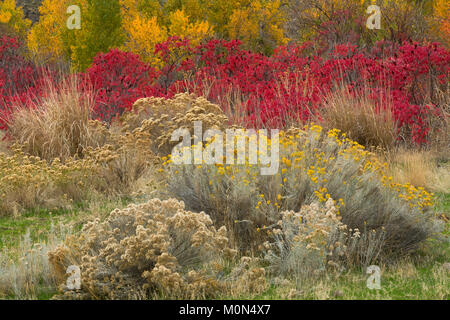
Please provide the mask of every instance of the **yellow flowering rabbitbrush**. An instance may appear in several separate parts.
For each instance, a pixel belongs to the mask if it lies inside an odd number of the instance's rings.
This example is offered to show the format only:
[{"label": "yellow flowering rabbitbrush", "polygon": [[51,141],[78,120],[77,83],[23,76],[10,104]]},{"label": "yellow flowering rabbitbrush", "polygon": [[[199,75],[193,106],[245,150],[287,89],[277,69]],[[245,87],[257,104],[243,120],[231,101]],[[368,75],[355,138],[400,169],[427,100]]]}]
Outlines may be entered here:
[{"label": "yellow flowering rabbitbrush", "polygon": [[332,198],[337,210],[336,213],[350,229],[359,229],[363,233],[383,230],[384,238],[381,254],[393,258],[412,250],[432,233],[435,227],[431,205],[432,195],[423,190],[407,185],[392,184],[383,177],[386,170],[386,164],[380,162],[376,156],[335,129],[325,132],[319,125],[309,125],[301,129],[293,128],[280,133],[280,166],[278,174],[271,176],[263,176],[259,174],[262,164],[252,165],[247,162],[242,165],[217,164],[213,165],[177,165],[165,161],[166,172],[169,176],[169,190],[177,197],[185,202],[188,208],[208,213],[217,225],[226,225],[234,245],[241,250],[257,249],[268,237],[267,227],[275,224],[280,220],[281,212],[286,211],[298,212],[303,206],[318,201],[323,204]]}]

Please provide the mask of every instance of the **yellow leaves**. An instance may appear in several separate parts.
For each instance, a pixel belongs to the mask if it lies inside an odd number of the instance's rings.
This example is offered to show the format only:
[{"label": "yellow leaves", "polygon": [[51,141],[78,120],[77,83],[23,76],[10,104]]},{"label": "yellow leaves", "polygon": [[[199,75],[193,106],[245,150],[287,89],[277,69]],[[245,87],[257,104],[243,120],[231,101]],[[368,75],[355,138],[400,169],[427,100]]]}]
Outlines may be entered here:
[{"label": "yellow leaves", "polygon": [[171,36],[178,36],[182,38],[189,38],[194,46],[199,44],[201,40],[208,36],[212,36],[212,28],[207,21],[203,21],[192,23],[190,23],[187,15],[181,10],[178,10],[170,14],[169,20],[168,33]]},{"label": "yellow leaves", "polygon": [[11,19],[12,15],[10,12],[6,11],[1,11],[0,14],[0,23],[5,23],[5,24],[9,23],[10,19]]},{"label": "yellow leaves", "polygon": [[166,40],[168,37],[167,30],[158,26],[157,17],[154,17],[147,19],[137,15],[129,23],[125,23],[124,27],[128,35],[128,39],[124,47],[125,50],[130,51],[139,55],[143,61],[151,63],[153,65],[158,65],[160,62],[158,58],[154,56],[155,45]]},{"label": "yellow leaves", "polygon": [[267,53],[271,51],[274,46],[286,44],[288,40],[284,35],[283,25],[284,19],[280,9],[281,3],[279,0],[271,1],[261,0],[251,1],[249,6],[244,6],[234,9],[226,28],[229,38],[236,39],[240,39],[249,48],[256,50],[263,51]]},{"label": "yellow leaves", "polygon": [[450,36],[450,2],[447,0],[435,0],[433,4],[433,14],[430,18],[431,22],[433,26],[432,31],[445,41],[448,43],[448,39]]},{"label": "yellow leaves", "polygon": [[31,21],[24,18],[24,14],[22,8],[16,6],[16,0],[4,0],[0,2],[0,23],[6,24],[13,30],[20,35],[24,36],[31,25]]},{"label": "yellow leaves", "polygon": [[[29,49],[33,54],[38,56],[43,59],[47,59],[50,61],[55,61],[65,54],[65,51],[69,51],[71,47],[65,47],[63,34],[66,28],[66,20],[68,16],[66,12],[67,8],[71,3],[67,0],[44,0],[39,8],[40,16],[39,21],[33,25],[27,36],[27,44]],[[83,3],[87,0],[77,0],[78,3]]]},{"label": "yellow leaves", "polygon": [[156,67],[160,66],[161,62],[159,58],[154,53],[156,44],[166,41],[169,37],[176,36],[183,38],[189,38],[194,46],[199,44],[201,40],[212,35],[212,28],[206,21],[190,23],[188,18],[182,10],[177,10],[169,15],[169,21],[167,26],[160,24],[157,16],[147,18],[138,13],[128,12],[129,16],[124,20],[124,27],[128,37],[123,49],[138,54],[144,61],[149,63]]},{"label": "yellow leaves", "polygon": [[144,18],[149,19],[153,17],[157,17],[158,19],[162,19],[163,15],[162,8],[158,1],[138,0],[120,0],[120,4],[122,9],[122,15],[125,20],[138,16],[138,15]]}]

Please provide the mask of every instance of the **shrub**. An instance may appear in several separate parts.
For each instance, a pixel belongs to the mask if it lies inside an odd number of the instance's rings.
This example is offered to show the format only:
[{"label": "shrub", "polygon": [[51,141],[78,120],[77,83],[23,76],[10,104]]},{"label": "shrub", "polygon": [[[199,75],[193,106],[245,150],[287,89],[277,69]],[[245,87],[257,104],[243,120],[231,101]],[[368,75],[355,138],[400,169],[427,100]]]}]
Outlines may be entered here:
[{"label": "shrub", "polygon": [[[251,126],[285,127],[294,122],[305,122],[320,114],[322,103],[321,97],[330,93],[332,88],[341,84],[349,85],[356,90],[361,90],[364,85],[376,96],[382,96],[393,105],[392,112],[399,129],[399,136],[407,143],[413,142],[419,144],[426,142],[430,131],[430,119],[437,116],[443,118],[440,110],[442,102],[437,93],[447,91],[445,84],[448,77],[448,61],[450,57],[448,50],[437,44],[405,43],[398,45],[380,42],[370,51],[348,44],[334,46],[327,58],[316,55],[312,56],[308,53],[310,46],[306,44],[299,46],[292,45],[278,48],[272,58],[241,50],[239,42],[214,40],[193,49],[194,54],[175,70],[176,75],[191,74],[188,80],[174,82],[168,92],[176,92],[181,88],[205,96],[208,100],[221,105],[223,109],[243,114],[243,123]],[[237,101],[245,105],[230,105],[230,101]],[[229,99],[236,94],[240,95],[240,99]]]},{"label": "shrub", "polygon": [[92,160],[79,160],[67,159],[63,165],[58,158],[48,163],[46,161],[34,156],[30,156],[23,152],[19,147],[15,147],[11,156],[0,152],[0,215],[20,214],[21,210],[36,208],[47,208],[52,209],[60,207],[70,206],[74,202],[78,202],[88,198],[90,191],[90,186],[94,184],[95,174],[95,166]]},{"label": "shrub", "polygon": [[260,176],[261,165],[249,165],[247,160],[245,165],[229,165],[225,164],[207,165],[174,165],[171,160],[166,161],[169,185],[169,190],[178,198],[184,201],[188,209],[207,212],[217,225],[225,225],[230,232],[230,238],[235,247],[242,251],[255,250],[267,237],[266,232],[258,232],[269,226],[276,224],[282,211],[299,211],[303,205],[307,205],[318,199],[324,203],[330,198],[336,199],[336,205],[342,218],[342,222],[352,229],[358,228],[361,232],[384,229],[386,236],[382,249],[383,256],[389,258],[397,257],[406,252],[413,250],[432,233],[433,228],[431,202],[432,195],[421,188],[416,188],[408,184],[404,185],[395,184],[384,173],[383,165],[370,153],[357,143],[345,137],[339,137],[339,130],[330,130],[327,134],[318,126],[306,127],[306,134],[299,130],[294,130],[283,134],[280,144],[280,167],[278,173],[272,176]]},{"label": "shrub", "polygon": [[136,189],[142,181],[149,187],[155,187],[157,178],[156,167],[158,162],[151,149],[153,142],[148,135],[137,132],[133,133],[120,131],[116,126],[108,130],[103,124],[94,121],[93,126],[94,130],[102,137],[103,144],[97,148],[89,147],[85,150],[85,157],[95,161],[98,171],[99,182],[96,187],[104,193],[124,195],[130,195],[140,190]]},{"label": "shrub", "polygon": [[228,119],[223,113],[219,106],[211,103],[202,97],[197,97],[192,94],[182,93],[175,95],[172,99],[156,98],[146,98],[136,101],[131,112],[124,114],[121,120],[124,130],[137,133],[147,134],[152,142],[152,151],[156,154],[167,156],[171,151],[177,142],[171,140],[172,132],[178,129],[184,128],[189,129],[192,135],[193,125],[195,121],[201,121],[204,130],[212,128],[220,129],[226,127]]},{"label": "shrub", "polygon": [[23,47],[17,38],[9,38],[5,36],[0,38],[0,130],[6,129],[6,123],[11,111],[11,105],[15,103],[25,103],[29,96],[38,95],[39,87],[39,77],[41,72],[35,65],[25,59],[23,55]]},{"label": "shrub", "polygon": [[221,266],[216,261],[225,255],[234,253],[227,247],[226,228],[215,229],[208,215],[184,210],[184,204],[173,199],[164,201],[154,199],[143,204],[130,206],[123,210],[114,210],[104,222],[96,220],[85,225],[80,235],[71,239],[48,255],[60,282],[64,287],[67,267],[74,264],[81,267],[81,292],[69,291],[59,297],[99,299],[105,298],[114,299],[145,299],[158,297],[175,298],[210,298],[216,296],[223,284],[216,278]]},{"label": "shrub", "polygon": [[154,70],[140,60],[136,54],[122,52],[118,50],[111,50],[110,52],[97,55],[94,59],[92,66],[87,69],[83,80],[86,84],[86,88],[92,88],[96,94],[96,98],[93,117],[106,122],[111,122],[113,118],[122,114],[125,110],[129,110],[134,102],[139,98],[156,95],[157,88],[152,87],[156,74]]},{"label": "shrub", "polygon": [[89,147],[84,150],[85,157],[94,159],[98,167],[102,183],[99,187],[103,190],[111,191],[129,195],[143,188],[161,186],[162,182],[158,182],[159,174],[156,170],[161,166],[161,156],[167,156],[176,142],[171,142],[171,132],[182,127],[190,128],[194,121],[202,121],[207,128],[219,128],[225,126],[227,119],[222,113],[219,107],[201,98],[197,98],[193,95],[185,94],[177,94],[173,99],[155,98],[145,98],[137,100],[130,111],[124,113],[118,121],[114,122],[108,127],[99,122],[91,122],[90,130],[96,137],[100,147]]},{"label": "shrub", "polygon": [[[324,205],[316,202],[301,208],[300,212],[287,211],[281,213],[281,218],[275,227],[269,229],[272,239],[264,244],[266,253],[265,259],[269,264],[269,268],[272,274],[298,278],[312,275],[323,272],[328,268],[343,270],[340,264],[343,256],[348,255],[350,250],[348,245],[359,241],[360,234],[359,230],[348,230],[347,226],[343,224],[333,201],[330,197]],[[375,244],[375,252],[367,251],[370,255],[365,262],[370,263],[377,258],[382,240],[384,235],[379,235]]]}]

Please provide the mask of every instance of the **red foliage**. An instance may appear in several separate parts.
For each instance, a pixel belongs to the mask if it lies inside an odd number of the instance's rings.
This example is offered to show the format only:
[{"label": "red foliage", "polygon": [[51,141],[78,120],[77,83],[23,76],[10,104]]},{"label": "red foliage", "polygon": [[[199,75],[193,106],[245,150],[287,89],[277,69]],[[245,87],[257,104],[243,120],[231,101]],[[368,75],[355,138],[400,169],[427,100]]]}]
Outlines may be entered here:
[{"label": "red foliage", "polygon": [[[250,126],[282,127],[288,119],[297,118],[304,121],[320,113],[322,95],[327,93],[337,84],[346,83],[354,90],[370,88],[374,94],[374,99],[387,95],[393,102],[393,111],[402,133],[417,143],[425,143],[428,130],[428,116],[438,111],[430,102],[434,101],[434,87],[447,84],[449,79],[450,52],[438,44],[405,43],[400,46],[382,41],[368,51],[349,44],[336,45],[325,57],[314,53],[311,42],[300,46],[290,45],[277,48],[273,56],[269,57],[240,49],[240,41],[213,40],[193,48],[189,42],[175,37],[156,46],[155,52],[163,62],[163,66],[158,72],[141,61],[137,55],[116,50],[97,55],[91,67],[80,77],[85,85],[97,91],[95,117],[108,122],[127,109],[139,98],[150,96],[169,96],[187,89],[198,94],[207,93],[207,98],[231,111],[235,106],[226,97],[231,93],[238,93],[244,104],[244,121]],[[0,96],[6,102],[38,93],[37,69],[17,54],[18,46],[17,41],[4,38],[0,44],[0,81],[1,85]],[[7,104],[2,102],[3,110]]]},{"label": "red foliage", "polygon": [[84,87],[95,90],[96,96],[96,103],[94,113],[95,117],[104,121],[109,122],[116,116],[122,114],[125,110],[129,110],[134,102],[139,98],[158,95],[159,91],[158,86],[154,84],[158,73],[140,60],[138,55],[131,53],[123,52],[115,49],[105,54],[99,54],[94,58],[93,63],[82,76],[84,83]]},{"label": "red foliage", "polygon": [[17,38],[9,38],[5,36],[0,39],[0,130],[5,129],[7,120],[11,112],[12,104],[24,104],[28,98],[38,94],[39,86],[39,69],[31,63],[25,60],[19,53],[22,48]]},{"label": "red foliage", "polygon": [[[363,89],[362,85],[367,86],[379,94],[388,95],[393,100],[395,117],[403,131],[408,133],[413,141],[419,143],[425,142],[428,131],[427,119],[431,112],[437,112],[433,106],[425,104],[433,99],[433,89],[435,85],[448,83],[450,52],[437,44],[424,45],[406,43],[396,48],[385,49],[382,56],[376,49],[372,52],[363,51],[352,45],[337,45],[326,60],[319,56],[312,56],[305,54],[310,45],[279,47],[271,58],[239,49],[239,41],[226,42],[218,40],[214,40],[195,49],[195,55],[184,66],[190,66],[190,73],[194,75],[187,84],[183,81],[187,88],[198,93],[209,92],[209,99],[226,107],[223,97],[231,90],[239,91],[246,101],[247,120],[250,125],[263,124],[267,126],[278,127],[285,125],[285,119],[294,117],[304,120],[310,119],[311,115],[320,111],[321,95],[327,93],[336,84],[344,82],[352,86],[354,90]],[[181,87],[174,84],[175,89]]]}]

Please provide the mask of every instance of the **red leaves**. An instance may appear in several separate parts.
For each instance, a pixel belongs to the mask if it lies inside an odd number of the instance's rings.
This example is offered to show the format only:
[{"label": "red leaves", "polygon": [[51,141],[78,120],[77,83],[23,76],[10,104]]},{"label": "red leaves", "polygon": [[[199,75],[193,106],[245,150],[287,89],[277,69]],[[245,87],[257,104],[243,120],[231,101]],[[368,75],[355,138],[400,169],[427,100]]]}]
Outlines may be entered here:
[{"label": "red leaves", "polygon": [[25,104],[28,98],[36,96],[42,85],[42,80],[40,77],[44,70],[40,70],[30,62],[26,61],[19,53],[23,49],[17,38],[9,38],[5,36],[0,39],[0,130],[6,129],[6,123],[11,112],[12,105],[17,104]]},{"label": "red leaves", "polygon": [[109,122],[115,117],[130,109],[133,103],[140,98],[149,96],[158,95],[159,91],[155,83],[158,73],[149,66],[141,61],[137,55],[120,51],[116,49],[104,54],[100,54],[95,57],[93,63],[82,76],[85,87],[95,90],[96,96],[96,105],[94,111],[94,116],[103,121]]},{"label": "red leaves", "polygon": [[[231,110],[236,107],[227,97],[232,93],[240,95],[243,106],[243,122],[253,126],[262,124],[272,127],[282,127],[289,118],[305,120],[317,115],[321,105],[321,95],[330,91],[334,85],[344,81],[355,91],[367,85],[374,93],[374,99],[381,94],[393,100],[393,112],[403,133],[407,132],[415,143],[424,143],[429,130],[427,118],[436,111],[435,107],[426,103],[433,100],[434,87],[447,84],[449,79],[450,52],[438,44],[405,43],[400,46],[386,42],[377,43],[369,52],[350,44],[338,45],[331,51],[327,58],[312,54],[312,43],[306,43],[301,46],[290,45],[277,48],[274,55],[270,57],[240,49],[240,41],[212,40],[197,47],[191,47],[189,41],[174,37],[156,46],[155,53],[162,60],[162,66],[158,71],[141,61],[137,55],[116,50],[97,55],[91,67],[80,77],[85,85],[94,89],[97,95],[94,113],[97,118],[109,122],[116,116],[129,109],[138,98],[150,96],[169,96],[187,89],[198,94],[208,93],[208,99],[221,105],[224,109]],[[39,93],[40,81],[37,76],[37,68],[23,59],[18,53],[18,43],[13,39],[3,38],[0,43],[0,94],[2,110],[8,104],[3,102],[18,99],[24,103],[29,96]]]}]

